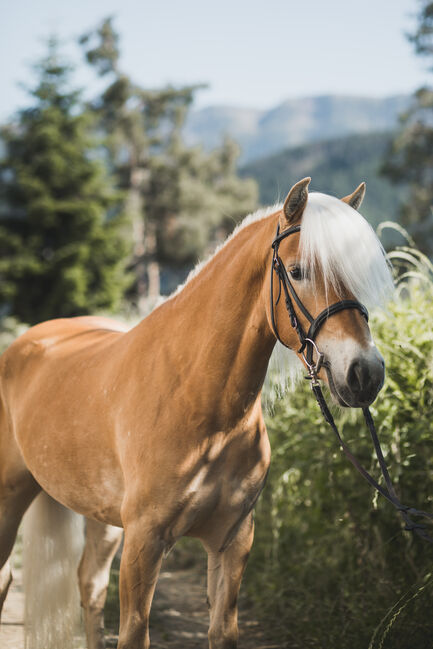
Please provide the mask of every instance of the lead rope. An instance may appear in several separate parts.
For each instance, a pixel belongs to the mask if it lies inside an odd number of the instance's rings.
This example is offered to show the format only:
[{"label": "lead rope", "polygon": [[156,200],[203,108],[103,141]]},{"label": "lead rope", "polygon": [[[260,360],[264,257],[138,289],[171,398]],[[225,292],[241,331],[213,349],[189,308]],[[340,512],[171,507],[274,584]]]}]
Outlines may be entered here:
[{"label": "lead rope", "polygon": [[330,426],[335,434],[338,441],[339,445],[348,459],[356,469],[367,481],[370,485],[374,488],[396,508],[402,517],[405,523],[405,530],[414,532],[430,543],[433,543],[433,539],[426,531],[426,526],[412,520],[410,516],[415,516],[433,519],[433,514],[419,510],[402,504],[397,496],[390,477],[377,434],[371,414],[368,408],[363,408],[363,414],[373,442],[376,454],[386,486],[385,488],[377,482],[359,462],[351,452],[349,448],[342,438],[335,423],[333,416],[328,407],[317,379],[312,378],[312,382],[311,387],[325,420]]}]

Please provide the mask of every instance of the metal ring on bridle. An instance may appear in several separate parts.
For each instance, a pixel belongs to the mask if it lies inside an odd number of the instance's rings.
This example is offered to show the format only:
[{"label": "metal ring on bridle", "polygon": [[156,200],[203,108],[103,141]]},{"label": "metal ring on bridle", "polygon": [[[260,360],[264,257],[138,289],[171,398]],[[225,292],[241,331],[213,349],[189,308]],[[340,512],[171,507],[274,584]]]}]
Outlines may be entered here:
[{"label": "metal ring on bridle", "polygon": [[309,374],[311,378],[316,378],[318,373],[320,370],[323,363],[324,357],[324,353],[320,352],[316,344],[313,340],[309,338],[305,338],[305,343],[311,344],[313,348],[316,353],[317,359],[315,363],[309,363],[303,350],[302,352],[302,356],[307,366]]}]

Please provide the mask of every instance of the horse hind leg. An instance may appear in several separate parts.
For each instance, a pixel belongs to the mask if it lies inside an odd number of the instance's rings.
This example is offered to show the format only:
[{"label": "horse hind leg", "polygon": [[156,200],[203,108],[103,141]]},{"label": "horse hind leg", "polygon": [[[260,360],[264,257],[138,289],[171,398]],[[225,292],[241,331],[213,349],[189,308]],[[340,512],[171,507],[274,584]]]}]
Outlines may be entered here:
[{"label": "horse hind leg", "polygon": [[0,615],[12,578],[10,567],[8,561],[14,545],[19,525],[25,512],[39,491],[40,487],[25,466],[15,442],[11,437],[5,424],[4,410],[3,417],[0,411]]},{"label": "horse hind leg", "polygon": [[12,578],[9,562],[9,558],[15,542],[19,525],[24,514],[30,504],[38,492],[40,488],[29,474],[28,479],[17,484],[12,488],[8,485],[0,484],[0,615]]},{"label": "horse hind leg", "polygon": [[78,570],[80,594],[83,611],[88,649],[105,649],[104,630],[104,608],[109,580],[111,564],[122,539],[123,529],[88,519],[86,519],[86,537],[84,550]]}]

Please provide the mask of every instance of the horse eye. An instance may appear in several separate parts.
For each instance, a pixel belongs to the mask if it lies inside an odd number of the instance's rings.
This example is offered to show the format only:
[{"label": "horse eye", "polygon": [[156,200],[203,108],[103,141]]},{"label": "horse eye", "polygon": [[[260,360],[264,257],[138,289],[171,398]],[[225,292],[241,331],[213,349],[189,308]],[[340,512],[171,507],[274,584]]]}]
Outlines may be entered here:
[{"label": "horse eye", "polygon": [[293,280],[300,280],[304,278],[304,275],[301,268],[299,266],[295,266],[290,270],[290,274]]}]

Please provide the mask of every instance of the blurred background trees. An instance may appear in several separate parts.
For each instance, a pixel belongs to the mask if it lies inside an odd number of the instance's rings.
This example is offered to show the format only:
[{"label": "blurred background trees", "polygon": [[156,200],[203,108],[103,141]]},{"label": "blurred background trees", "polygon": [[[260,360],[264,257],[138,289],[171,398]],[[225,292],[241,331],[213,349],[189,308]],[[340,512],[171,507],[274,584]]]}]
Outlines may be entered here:
[{"label": "blurred background trees", "polygon": [[3,313],[32,324],[45,319],[104,311],[119,311],[126,300],[143,312],[147,301],[174,289],[200,257],[207,253],[231,231],[241,217],[254,209],[257,203],[256,182],[238,177],[236,166],[239,150],[234,142],[227,139],[216,149],[206,153],[200,146],[189,147],[183,142],[182,129],[197,87],[146,89],[137,85],[119,69],[119,39],[109,18],[97,28],[80,39],[87,61],[107,83],[101,94],[85,104],[79,92],[70,87],[69,74],[71,68],[62,61],[55,40],[49,42],[47,55],[36,68],[37,84],[30,92],[31,104],[1,131],[4,152],[0,168],[0,300]]},{"label": "blurred background trees", "polygon": [[[383,173],[396,185],[403,183],[409,185],[409,193],[400,210],[400,218],[402,223],[408,230],[421,250],[428,255],[433,256],[433,86],[421,87],[415,94],[409,107],[401,116],[400,129],[390,146],[383,167]],[[433,73],[433,3],[429,0],[421,0],[416,31],[409,36],[417,54],[427,58],[429,70]]]},{"label": "blurred background trees", "polygon": [[[239,152],[237,146],[228,139],[210,153],[205,153],[201,147],[187,147],[181,135],[186,116],[199,86],[175,88],[149,89],[136,85],[131,78],[119,69],[118,36],[110,19],[106,19],[98,29],[83,36],[80,41],[85,51],[87,62],[94,67],[100,76],[107,78],[107,85],[101,95],[89,104],[105,137],[105,159],[115,175],[119,187],[127,192],[127,203],[133,226],[134,252],[133,263],[136,299],[159,296],[161,289],[161,265],[183,271],[189,268],[212,246],[227,235],[241,217],[253,210],[257,203],[257,191],[253,181],[240,179],[237,175],[236,162]],[[175,287],[177,280],[174,285],[164,286],[164,292]]]}]

